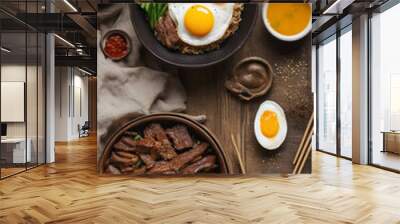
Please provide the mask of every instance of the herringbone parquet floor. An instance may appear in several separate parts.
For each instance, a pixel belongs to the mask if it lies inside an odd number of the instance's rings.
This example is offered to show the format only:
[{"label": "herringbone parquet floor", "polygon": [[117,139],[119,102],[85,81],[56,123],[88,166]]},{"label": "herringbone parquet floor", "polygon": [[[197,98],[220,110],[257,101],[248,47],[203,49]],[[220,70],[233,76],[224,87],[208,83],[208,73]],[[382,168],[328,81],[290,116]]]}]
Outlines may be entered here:
[{"label": "herringbone parquet floor", "polygon": [[169,223],[173,224],[184,223],[358,223],[400,223],[400,175],[375,168],[366,166],[353,165],[348,161],[317,152],[313,152],[313,174],[287,177],[279,176],[239,178],[168,178],[162,179],[115,177],[97,177],[95,168],[96,152],[96,139],[87,137],[85,140],[57,145],[57,163],[43,166],[19,175],[0,181],[0,223]]}]

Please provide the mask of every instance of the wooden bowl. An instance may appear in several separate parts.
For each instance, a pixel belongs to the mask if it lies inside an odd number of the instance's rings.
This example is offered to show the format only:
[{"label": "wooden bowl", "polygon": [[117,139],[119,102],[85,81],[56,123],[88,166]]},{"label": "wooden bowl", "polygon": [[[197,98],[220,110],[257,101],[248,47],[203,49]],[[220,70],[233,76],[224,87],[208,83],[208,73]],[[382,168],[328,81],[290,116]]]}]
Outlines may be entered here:
[{"label": "wooden bowl", "polygon": [[249,57],[240,61],[234,68],[230,79],[225,82],[225,87],[240,98],[247,101],[252,100],[252,99],[263,95],[267,93],[272,86],[273,78],[273,70],[271,66],[265,59],[258,57]]},{"label": "wooden bowl", "polygon": [[[154,122],[159,123],[163,126],[171,126],[177,124],[182,124],[186,125],[190,133],[195,136],[199,140],[209,143],[210,147],[214,150],[216,155],[218,159],[219,169],[219,174],[232,174],[232,168],[227,158],[228,158],[221,145],[214,135],[203,125],[186,116],[182,114],[170,113],[157,113],[159,114],[146,115],[129,121],[124,125],[119,128],[109,139],[105,146],[102,154],[99,161],[99,170],[100,174],[104,174],[105,168],[105,164],[111,153],[113,148],[113,145],[118,142],[125,132],[129,130],[142,131],[146,125]],[[178,175],[169,175],[172,176],[180,176]],[[196,175],[202,175],[201,173]]]}]

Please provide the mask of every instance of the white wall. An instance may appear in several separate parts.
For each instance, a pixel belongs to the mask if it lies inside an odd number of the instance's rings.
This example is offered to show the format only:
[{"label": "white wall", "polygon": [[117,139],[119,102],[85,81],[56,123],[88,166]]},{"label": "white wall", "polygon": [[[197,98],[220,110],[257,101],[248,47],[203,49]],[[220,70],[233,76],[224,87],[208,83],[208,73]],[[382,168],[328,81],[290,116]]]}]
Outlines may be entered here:
[{"label": "white wall", "polygon": [[[5,82],[10,81],[26,82],[25,78],[26,72],[26,68],[29,82],[29,86],[36,86],[36,80],[30,76],[33,75],[36,77],[36,67],[32,66],[28,66],[15,64],[6,64],[1,66],[1,81]],[[7,137],[25,137],[25,122],[12,122],[7,124]],[[27,105],[35,108],[30,108],[29,111],[36,110],[36,88],[27,88],[27,103],[30,104],[31,102],[35,102],[31,105]],[[36,121],[37,118],[36,113],[27,113],[27,118],[28,122],[34,122],[35,124],[28,124],[28,128],[35,125],[34,129],[36,130]],[[8,108],[2,108],[2,110],[6,110]],[[30,133],[28,129],[28,138]]]},{"label": "white wall", "polygon": [[75,68],[67,67],[56,67],[55,100],[55,141],[67,141],[79,138],[78,125],[83,125],[88,119],[88,78],[81,72]]},{"label": "white wall", "polygon": [[[38,67],[29,65],[25,67],[25,64],[3,64],[1,67],[1,81],[8,82],[24,82],[26,85],[26,105],[22,109],[25,114],[26,111],[27,120],[23,122],[7,122],[7,138],[25,138],[25,134],[29,140],[30,139],[32,155],[32,161],[36,163],[36,157],[39,158],[39,163],[44,163],[44,151],[45,145],[44,138],[45,132],[44,127],[45,123],[44,118],[44,94],[45,90],[43,89],[44,85],[43,81],[44,75],[40,66]],[[6,110],[10,108],[1,108],[1,110]],[[36,153],[40,153],[38,157]],[[1,97],[7,97],[6,95]]]},{"label": "white wall", "polygon": [[69,126],[68,122],[69,112],[69,98],[68,94],[69,90],[70,78],[68,74],[70,69],[66,67],[56,67],[55,70],[55,141],[67,141],[68,139]]}]

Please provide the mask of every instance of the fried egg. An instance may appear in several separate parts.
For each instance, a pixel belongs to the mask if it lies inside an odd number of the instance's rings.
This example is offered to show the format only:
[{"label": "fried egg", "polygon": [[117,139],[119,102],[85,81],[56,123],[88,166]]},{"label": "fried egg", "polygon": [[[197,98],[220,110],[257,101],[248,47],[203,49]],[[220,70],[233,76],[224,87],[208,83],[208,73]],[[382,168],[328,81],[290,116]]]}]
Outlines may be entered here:
[{"label": "fried egg", "polygon": [[210,44],[217,41],[223,37],[231,22],[234,9],[234,3],[168,3],[168,12],[176,25],[179,38],[188,45],[197,46],[202,46]]},{"label": "fried egg", "polygon": [[269,150],[273,150],[279,148],[285,140],[287,133],[287,123],[284,111],[280,105],[275,102],[271,101],[264,101],[260,106],[258,110],[255,118],[254,127],[255,135],[257,140],[262,147]]}]

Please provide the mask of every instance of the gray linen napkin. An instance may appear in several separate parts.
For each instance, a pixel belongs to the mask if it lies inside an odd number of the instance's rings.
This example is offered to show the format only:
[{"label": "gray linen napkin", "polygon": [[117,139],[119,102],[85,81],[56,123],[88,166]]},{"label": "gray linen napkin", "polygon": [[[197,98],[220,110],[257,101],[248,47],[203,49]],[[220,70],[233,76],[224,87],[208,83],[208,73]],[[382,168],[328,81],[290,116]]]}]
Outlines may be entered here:
[{"label": "gray linen napkin", "polygon": [[97,33],[98,49],[102,36],[108,31],[114,29],[119,29],[124,31],[130,36],[132,43],[132,50],[129,56],[125,60],[118,62],[114,62],[104,56],[101,50],[98,50],[97,61],[98,79],[98,137],[101,150],[109,135],[116,127],[120,123],[130,118],[143,114],[148,114],[158,112],[180,112],[186,110],[186,96],[185,91],[178,77],[164,72],[154,70],[140,65],[140,49],[141,45],[137,37],[131,22],[129,4],[112,4],[114,5],[99,10],[98,17],[98,23],[99,25]]}]

